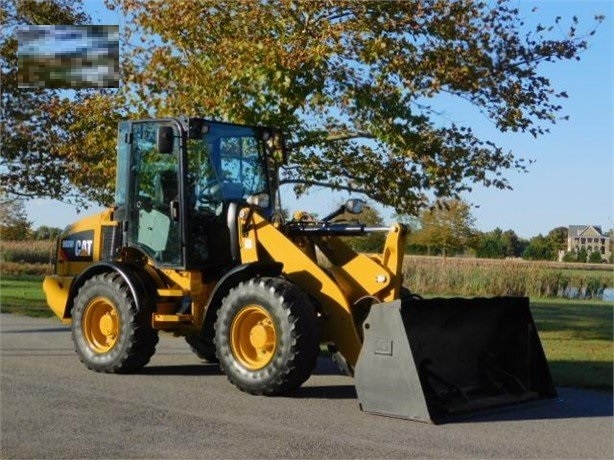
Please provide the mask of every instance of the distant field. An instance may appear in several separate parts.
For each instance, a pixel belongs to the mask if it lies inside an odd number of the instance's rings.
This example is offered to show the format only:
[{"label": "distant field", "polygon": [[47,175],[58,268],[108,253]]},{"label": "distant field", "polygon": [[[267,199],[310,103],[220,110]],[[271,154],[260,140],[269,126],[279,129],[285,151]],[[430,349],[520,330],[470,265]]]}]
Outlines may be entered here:
[{"label": "distant field", "polygon": [[0,241],[0,266],[2,277],[13,276],[39,276],[52,273],[53,268],[51,262],[55,246],[55,241],[51,240],[41,241]]},{"label": "distant field", "polygon": [[[549,364],[556,385],[613,390],[613,304],[608,302],[553,299],[540,299],[532,301],[531,308]],[[38,277],[26,279],[0,279],[0,311],[5,312],[32,316],[49,317],[54,316],[46,305],[42,288],[42,280]]]},{"label": "distant field", "polygon": [[[55,240],[41,240],[37,241],[0,241],[0,260],[3,264],[7,262],[31,264],[35,263],[44,264],[49,264],[52,259],[55,246]],[[3,271],[4,274],[4,266]]]},{"label": "distant field", "polygon": [[[605,288],[614,287],[614,266],[606,264],[587,264],[538,261],[484,259],[455,257],[449,258],[406,255],[404,261],[404,285],[414,292],[421,294],[474,296],[503,295],[522,295],[535,298],[570,297],[589,298],[600,298]],[[53,269],[51,262],[55,246],[54,241],[0,241],[0,262],[3,276],[42,275],[49,274]]]},{"label": "distant field", "polygon": [[590,298],[599,298],[605,289],[614,287],[614,266],[606,264],[572,264],[553,262],[545,262],[467,258],[451,258],[416,256],[407,255],[404,261],[404,285],[414,292],[424,294],[474,296],[511,295],[535,298],[569,297]]}]

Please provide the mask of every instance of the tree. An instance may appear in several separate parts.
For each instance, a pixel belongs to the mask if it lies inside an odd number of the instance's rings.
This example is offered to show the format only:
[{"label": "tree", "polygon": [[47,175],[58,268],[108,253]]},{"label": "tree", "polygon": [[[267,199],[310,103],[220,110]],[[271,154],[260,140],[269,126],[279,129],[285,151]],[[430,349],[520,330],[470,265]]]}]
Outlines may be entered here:
[{"label": "tree", "polygon": [[38,227],[37,229],[32,232],[32,238],[36,240],[52,240],[58,237],[62,233],[62,229],[55,227],[51,227],[43,225]]},{"label": "tree", "polygon": [[92,201],[105,205],[113,204],[114,195],[117,129],[118,121],[128,118],[137,118],[148,117],[144,112],[135,112],[121,108],[125,103],[124,95],[109,89],[92,92],[82,91],[71,100],[63,99],[53,106],[51,110],[65,139],[55,147],[58,156],[64,160],[63,165],[72,185],[80,191],[76,201]]},{"label": "tree", "polygon": [[[439,198],[456,197],[475,183],[502,188],[510,187],[502,173],[511,168],[525,169],[525,162],[491,142],[476,136],[469,125],[443,120],[435,106],[438,98],[451,96],[475,105],[500,131],[521,131],[537,136],[547,131],[549,124],[559,120],[564,91],[556,91],[538,71],[541,62],[574,59],[587,47],[586,36],[578,36],[575,17],[565,32],[560,20],[549,26],[538,25],[535,30],[523,33],[523,15],[509,2],[410,0],[401,2],[347,1],[305,2],[277,0],[266,2],[201,0],[197,3],[141,0],[107,0],[129,18],[124,29],[126,40],[122,53],[122,88],[52,105],[49,113],[65,121],[57,153],[60,168],[68,164],[67,174],[89,198],[108,202],[114,175],[114,132],[117,119],[129,116],[197,115],[239,122],[275,125],[285,129],[293,146],[290,163],[285,169],[283,182],[294,183],[298,193],[315,184],[367,193],[373,200],[392,206],[399,212],[416,215],[427,203],[427,193]],[[54,174],[43,167],[35,176],[48,181]],[[62,187],[50,188],[48,194],[61,194]],[[68,0],[54,0],[54,4],[67,5]],[[43,187],[34,187],[35,193],[46,193]],[[28,0],[27,5],[47,3]]]},{"label": "tree", "polygon": [[582,263],[586,263],[588,258],[588,254],[587,250],[583,247],[581,247],[578,251],[576,255],[576,261]]},{"label": "tree", "polygon": [[562,227],[557,227],[551,230],[546,237],[550,244],[553,251],[557,253],[562,250],[566,250],[567,247],[568,229],[569,228],[561,226]]},{"label": "tree", "polygon": [[522,239],[511,229],[503,231],[499,228],[497,228],[491,232],[477,234],[475,248],[477,257],[494,258],[521,257],[528,243],[528,241]]},{"label": "tree", "polygon": [[522,255],[523,258],[529,260],[555,260],[556,254],[552,247],[548,238],[540,234],[539,235],[530,239],[528,245],[524,251]]},{"label": "tree", "polygon": [[588,261],[590,263],[601,263],[602,261],[602,256],[600,252],[598,251],[594,251],[589,254]]},{"label": "tree", "polygon": [[77,24],[86,22],[88,18],[83,12],[81,2],[68,0],[23,0],[15,2],[2,2],[0,9],[0,21],[3,25],[0,40],[1,85],[2,89],[1,101],[3,109],[0,118],[2,137],[2,154],[0,158],[0,179],[1,189],[10,194],[30,197],[46,196],[64,199],[72,192],[70,178],[78,176],[78,172],[71,174],[70,161],[61,152],[60,147],[66,142],[62,127],[66,121],[55,116],[55,108],[63,101],[58,90],[39,88],[20,89],[18,85],[17,64],[17,27],[26,25]]},{"label": "tree", "polygon": [[27,239],[31,231],[31,223],[28,219],[23,200],[16,198],[9,198],[4,194],[0,194],[0,240],[22,240]]},{"label": "tree", "polygon": [[576,253],[572,251],[573,252],[566,252],[562,260],[564,262],[577,262],[577,255]]},{"label": "tree", "polygon": [[459,200],[443,201],[440,205],[422,211],[419,217],[420,225],[420,229],[410,235],[410,243],[414,245],[424,246],[428,248],[434,248],[442,253],[444,257],[452,251],[458,251],[466,247],[471,240],[474,234],[474,225],[475,219],[471,214],[469,205]]},{"label": "tree", "polygon": [[491,232],[485,233],[481,233],[476,236],[476,256],[484,258],[505,258],[507,253],[506,248],[502,240],[502,229],[497,228]]},{"label": "tree", "polygon": [[[556,227],[549,232],[546,236],[540,234],[537,236],[530,239],[527,246],[522,253],[522,258],[530,260],[554,260],[558,257],[559,251],[566,250],[568,230],[566,227]],[[566,254],[563,259],[565,261],[570,261],[574,256]],[[587,254],[584,254],[583,261],[586,261]]]},{"label": "tree", "polygon": [[519,237],[513,230],[510,229],[503,232],[501,236],[502,241],[505,248],[507,258],[508,257],[521,257],[524,251],[529,244],[527,240]]}]

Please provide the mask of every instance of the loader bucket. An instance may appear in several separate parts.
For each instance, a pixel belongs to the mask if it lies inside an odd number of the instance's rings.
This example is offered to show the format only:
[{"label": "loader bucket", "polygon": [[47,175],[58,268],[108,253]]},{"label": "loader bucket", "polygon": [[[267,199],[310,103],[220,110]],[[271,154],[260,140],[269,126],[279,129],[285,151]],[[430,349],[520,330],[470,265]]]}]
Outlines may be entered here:
[{"label": "loader bucket", "polygon": [[373,305],[363,325],[364,341],[355,369],[355,385],[361,408],[365,412],[426,422],[440,423],[497,407],[557,397],[545,357],[529,308],[529,299],[525,297],[499,297],[495,298],[451,299],[406,299]]}]

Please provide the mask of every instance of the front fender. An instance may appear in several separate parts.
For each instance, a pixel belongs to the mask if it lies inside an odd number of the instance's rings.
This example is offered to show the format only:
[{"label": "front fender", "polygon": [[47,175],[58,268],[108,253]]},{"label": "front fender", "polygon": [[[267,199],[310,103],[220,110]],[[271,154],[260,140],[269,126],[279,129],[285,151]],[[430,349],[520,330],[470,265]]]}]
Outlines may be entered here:
[{"label": "front fender", "polygon": [[118,273],[124,280],[128,286],[135,301],[136,307],[140,310],[148,306],[154,306],[157,296],[157,288],[153,279],[146,271],[143,267],[126,263],[112,262],[107,262],[99,262],[89,267],[75,278],[70,287],[62,319],[68,319],[72,317],[72,309],[74,304],[74,300],[83,284],[89,279],[98,274],[112,272]]},{"label": "front fender", "polygon": [[278,276],[282,273],[283,267],[283,263],[269,263],[253,262],[255,263],[242,264],[235,267],[227,272],[218,282],[213,290],[206,307],[206,312],[200,335],[204,338],[212,339],[215,333],[214,328],[215,322],[217,318],[217,311],[223,299],[232,288],[241,282],[254,278],[264,276],[274,277]]}]

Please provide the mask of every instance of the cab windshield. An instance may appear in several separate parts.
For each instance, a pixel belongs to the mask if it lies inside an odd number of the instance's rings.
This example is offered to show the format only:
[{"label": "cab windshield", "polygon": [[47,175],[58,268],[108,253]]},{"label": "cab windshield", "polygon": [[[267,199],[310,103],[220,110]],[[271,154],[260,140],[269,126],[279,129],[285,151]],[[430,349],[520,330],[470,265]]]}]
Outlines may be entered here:
[{"label": "cab windshield", "polygon": [[259,138],[259,134],[255,129],[248,127],[212,123],[208,123],[208,132],[200,139],[190,140],[188,144],[188,177],[195,192],[196,205],[206,206],[211,204],[231,201],[244,200],[253,195],[267,192],[268,188],[263,141]]}]

